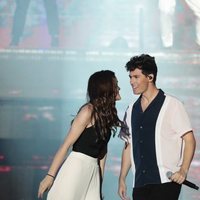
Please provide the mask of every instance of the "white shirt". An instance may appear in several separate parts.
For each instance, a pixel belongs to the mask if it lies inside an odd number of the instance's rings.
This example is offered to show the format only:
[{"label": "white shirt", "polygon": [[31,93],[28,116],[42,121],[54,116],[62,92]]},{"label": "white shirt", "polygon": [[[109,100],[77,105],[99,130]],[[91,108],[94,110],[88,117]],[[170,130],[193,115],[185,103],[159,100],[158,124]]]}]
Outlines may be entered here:
[{"label": "white shirt", "polygon": [[[156,153],[159,172],[160,173],[161,183],[170,182],[166,174],[169,171],[174,172],[180,169],[182,162],[183,156],[184,142],[182,136],[186,133],[192,130],[191,124],[187,113],[184,107],[183,103],[176,98],[169,95],[165,94],[166,97],[157,119],[155,131],[155,139]],[[131,117],[132,111],[133,103],[128,106],[125,116],[126,115],[125,121],[128,127],[130,134],[129,141],[131,145],[131,156],[133,175],[134,173],[134,164],[132,146],[132,136]],[[135,185],[133,180],[133,187]]]}]

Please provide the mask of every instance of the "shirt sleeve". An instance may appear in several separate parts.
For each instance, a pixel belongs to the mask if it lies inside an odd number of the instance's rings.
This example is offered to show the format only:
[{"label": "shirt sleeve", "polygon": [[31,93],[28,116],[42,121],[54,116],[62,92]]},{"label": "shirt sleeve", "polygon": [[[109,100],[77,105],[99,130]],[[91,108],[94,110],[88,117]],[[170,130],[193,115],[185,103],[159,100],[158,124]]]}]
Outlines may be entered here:
[{"label": "shirt sleeve", "polygon": [[190,120],[185,108],[182,102],[177,100],[175,103],[173,110],[173,115],[171,119],[172,125],[173,130],[181,137],[182,136],[186,133],[192,130],[192,128]]}]

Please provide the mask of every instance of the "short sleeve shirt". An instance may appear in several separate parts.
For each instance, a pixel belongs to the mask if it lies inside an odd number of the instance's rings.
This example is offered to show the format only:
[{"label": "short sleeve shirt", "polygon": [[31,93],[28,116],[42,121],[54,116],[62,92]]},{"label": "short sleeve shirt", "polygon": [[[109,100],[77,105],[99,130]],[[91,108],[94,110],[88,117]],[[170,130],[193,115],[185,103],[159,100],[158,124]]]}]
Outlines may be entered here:
[{"label": "short sleeve shirt", "polygon": [[153,183],[153,184],[157,183],[161,183],[157,162],[155,144],[155,131],[156,123],[159,113],[164,101],[165,97],[164,93],[161,89],[158,94],[143,113],[141,106],[141,97],[137,100],[133,107],[132,112],[132,138],[133,150],[133,154],[135,165],[136,172],[135,177],[135,187],[138,187]]}]

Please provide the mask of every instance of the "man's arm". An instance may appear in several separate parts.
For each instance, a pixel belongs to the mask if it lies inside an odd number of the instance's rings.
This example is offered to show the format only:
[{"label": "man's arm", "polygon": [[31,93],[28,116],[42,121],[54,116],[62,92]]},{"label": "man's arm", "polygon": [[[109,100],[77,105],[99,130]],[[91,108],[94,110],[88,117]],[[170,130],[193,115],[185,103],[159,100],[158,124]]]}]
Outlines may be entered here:
[{"label": "man's arm", "polygon": [[188,171],[194,155],[196,144],[196,143],[193,132],[191,131],[183,135],[182,137],[185,143],[185,146],[183,156],[183,161],[180,170],[172,175],[171,180],[180,184],[182,184],[186,178],[187,176]]},{"label": "man's arm", "polygon": [[122,200],[126,200],[127,198],[126,194],[127,190],[126,183],[125,184],[126,177],[129,171],[131,166],[131,162],[130,151],[131,150],[130,145],[131,147],[130,142],[127,146],[126,144],[123,150],[122,155],[121,167],[119,179],[118,193],[120,197]]}]

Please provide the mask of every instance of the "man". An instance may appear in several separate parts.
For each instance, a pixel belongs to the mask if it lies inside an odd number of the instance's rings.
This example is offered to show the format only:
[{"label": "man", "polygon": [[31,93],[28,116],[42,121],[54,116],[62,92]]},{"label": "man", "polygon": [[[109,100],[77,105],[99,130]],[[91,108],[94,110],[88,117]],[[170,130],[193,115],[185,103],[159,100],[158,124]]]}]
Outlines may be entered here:
[{"label": "man", "polygon": [[[141,54],[143,55],[132,57],[128,63],[127,61],[126,68],[129,71],[130,83],[135,94],[140,96],[135,103],[130,104],[125,114],[125,119],[124,121],[128,128],[122,128],[119,136],[127,140],[126,144],[123,150],[118,193],[122,200],[129,199],[126,195],[126,185],[125,180],[129,170],[132,166],[134,179],[133,184],[133,191],[132,196],[134,200],[178,200],[181,188],[181,185],[186,178],[194,154],[195,146],[195,140],[190,122],[182,103],[178,99],[166,94],[160,89],[156,88],[157,66],[154,58],[146,54]],[[168,177],[169,172],[173,172],[172,176]],[[130,133],[128,138],[126,132]]]},{"label": "man", "polygon": [[185,0],[185,1],[190,8],[193,12],[196,18],[195,21],[196,19],[195,23],[196,35],[196,42],[200,50],[200,1],[192,0]]},{"label": "man", "polygon": [[176,0],[167,0],[169,1],[163,0],[159,0],[158,3],[159,4],[158,7],[159,7],[160,15],[159,20],[160,18],[161,38],[162,44],[164,48],[170,48],[173,46],[173,42],[174,38],[173,35],[174,17],[176,4]]},{"label": "man", "polygon": [[[160,23],[161,39],[163,47],[167,49],[172,47],[174,43],[174,35],[173,30],[174,24],[174,20],[176,5],[181,6],[181,1],[177,2],[176,0],[167,0],[169,1],[163,0],[159,0],[158,2],[158,6],[160,13]],[[195,20],[196,38],[196,44],[199,50],[200,46],[200,1],[194,0],[182,0],[182,4],[186,3],[193,12],[195,16]]]},{"label": "man", "polygon": [[[30,3],[30,0],[16,0],[16,6],[15,10],[13,23],[12,30],[12,40],[10,46],[18,46],[20,41],[21,36],[22,36],[25,24],[27,11]],[[51,36],[51,46],[53,47],[57,47],[59,44],[58,37],[59,31],[59,27],[58,10],[56,0],[44,0],[44,4],[46,12],[47,18],[47,20],[48,30]]]}]

